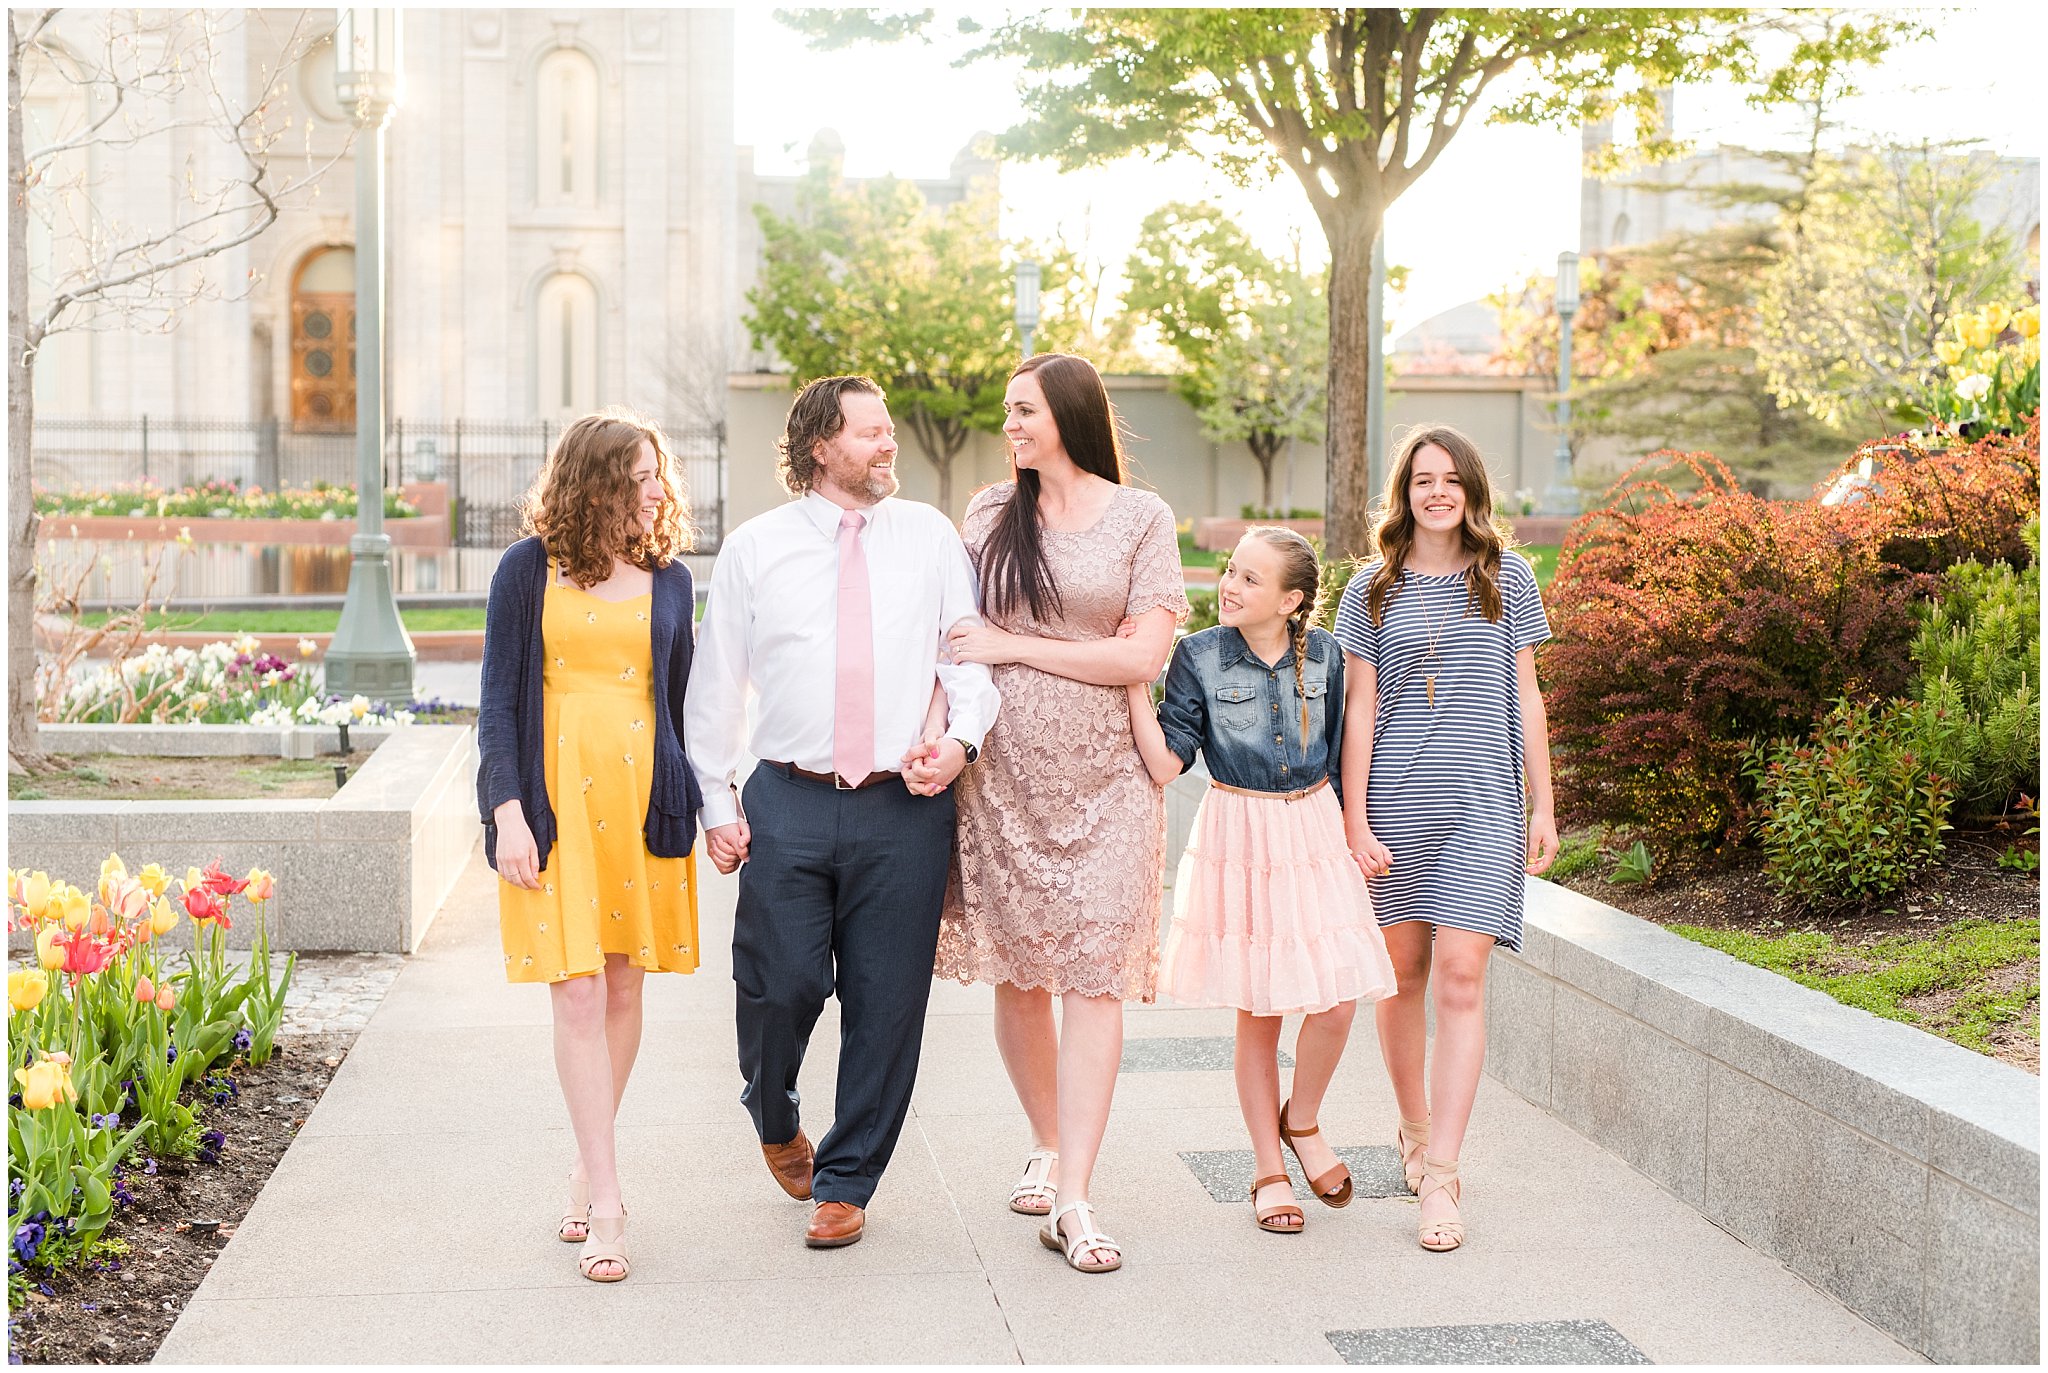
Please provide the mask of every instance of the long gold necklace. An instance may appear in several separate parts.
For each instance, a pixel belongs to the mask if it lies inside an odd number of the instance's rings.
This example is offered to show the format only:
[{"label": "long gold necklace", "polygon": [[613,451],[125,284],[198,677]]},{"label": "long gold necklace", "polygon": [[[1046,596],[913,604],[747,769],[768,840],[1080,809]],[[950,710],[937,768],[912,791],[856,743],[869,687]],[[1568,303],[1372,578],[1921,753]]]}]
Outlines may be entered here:
[{"label": "long gold necklace", "polygon": [[[1452,620],[1447,608],[1441,620],[1432,627],[1426,605],[1419,600],[1417,605],[1429,635],[1422,666],[1428,706],[1434,710],[1435,678],[1442,669],[1442,662],[1437,646],[1442,632]],[[1462,620],[1469,611],[1469,594],[1462,598],[1463,608],[1457,619]],[[1418,582],[1418,597],[1420,597],[1420,587]]]}]

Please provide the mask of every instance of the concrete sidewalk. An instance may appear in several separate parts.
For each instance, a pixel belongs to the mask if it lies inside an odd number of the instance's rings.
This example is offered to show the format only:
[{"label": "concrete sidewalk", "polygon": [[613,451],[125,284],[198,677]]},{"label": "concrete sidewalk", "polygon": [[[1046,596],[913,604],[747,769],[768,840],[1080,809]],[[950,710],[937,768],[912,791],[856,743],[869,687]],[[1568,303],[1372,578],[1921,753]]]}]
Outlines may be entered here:
[{"label": "concrete sidewalk", "polygon": [[[1395,1110],[1364,1015],[1322,1121],[1359,1176],[1361,1196],[1344,1212],[1309,1204],[1307,1233],[1289,1238],[1258,1233],[1243,1198],[1251,1167],[1229,1073],[1230,1012],[1131,1007],[1126,1062],[1094,1190],[1103,1227],[1125,1245],[1126,1270],[1099,1277],[1071,1273],[1004,1204],[1030,1140],[992,1041],[988,987],[935,986],[914,1110],[859,1245],[829,1252],[801,1246],[806,1209],[774,1188],[737,1097],[728,950],[734,883],[704,866],[701,972],[648,978],[647,1034],[619,1127],[635,1269],[626,1283],[602,1287],[578,1277],[574,1248],[552,1238],[573,1146],[553,1075],[545,992],[502,982],[492,874],[477,853],[424,944],[404,969],[290,1151],[162,1347],[159,1362],[1106,1362],[1910,1362],[1915,1355],[1556,1120],[1486,1080],[1465,1151],[1467,1247],[1449,1256],[1422,1252],[1390,1144]],[[838,1024],[828,1008],[804,1071],[807,1128],[818,1138],[831,1118]]]}]

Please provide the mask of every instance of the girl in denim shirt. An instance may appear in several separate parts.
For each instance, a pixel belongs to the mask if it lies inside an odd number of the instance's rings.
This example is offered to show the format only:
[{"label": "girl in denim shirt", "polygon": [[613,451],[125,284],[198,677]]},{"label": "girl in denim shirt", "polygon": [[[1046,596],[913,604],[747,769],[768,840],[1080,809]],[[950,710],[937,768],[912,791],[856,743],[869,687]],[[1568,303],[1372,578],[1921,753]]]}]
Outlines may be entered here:
[{"label": "girl in denim shirt", "polygon": [[[1175,649],[1156,716],[1146,687],[1130,687],[1134,736],[1152,779],[1163,787],[1204,754],[1211,777],[1176,875],[1174,916],[1163,954],[1159,988],[1181,1004],[1236,1008],[1236,1086],[1258,1164],[1252,1195],[1256,1223],[1269,1233],[1299,1234],[1306,1217],[1292,1202],[1282,1147],[1293,1149],[1318,1199],[1332,1208],[1347,1205],[1354,1193],[1349,1172],[1318,1132],[1315,1117],[1345,1048],[1357,1002],[1393,995],[1395,978],[1360,869],[1348,856],[1335,769],[1342,733],[1343,655],[1330,633],[1314,627],[1320,597],[1319,568],[1311,545],[1291,529],[1257,527],[1246,531],[1219,580],[1219,626],[1187,636]],[[1303,1013],[1292,1096],[1281,1104],[1277,1052],[1284,1015]]]}]

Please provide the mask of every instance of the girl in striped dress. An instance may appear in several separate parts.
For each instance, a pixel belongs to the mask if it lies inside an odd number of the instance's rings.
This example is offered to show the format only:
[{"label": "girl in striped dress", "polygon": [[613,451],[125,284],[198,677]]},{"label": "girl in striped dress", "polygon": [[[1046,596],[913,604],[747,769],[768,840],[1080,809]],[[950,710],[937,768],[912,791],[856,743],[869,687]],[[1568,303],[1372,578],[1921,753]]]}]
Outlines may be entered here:
[{"label": "girl in striped dress", "polygon": [[[1485,976],[1493,948],[1520,949],[1525,875],[1544,872],[1557,854],[1545,712],[1535,673],[1534,648],[1550,634],[1532,567],[1507,547],[1510,531],[1495,519],[1486,465],[1472,440],[1449,426],[1425,426],[1408,434],[1393,464],[1375,537],[1379,557],[1358,569],[1340,598],[1334,634],[1346,653],[1346,724],[1340,762],[1348,845],[1364,874],[1395,970],[1400,992],[1376,1005],[1380,1045],[1400,1111],[1397,1139],[1408,1187],[1419,1196],[1421,1246],[1441,1253],[1463,1243],[1458,1158],[1484,1060]],[[1433,981],[1436,1011],[1435,1064],[1426,1078],[1424,991]]]}]

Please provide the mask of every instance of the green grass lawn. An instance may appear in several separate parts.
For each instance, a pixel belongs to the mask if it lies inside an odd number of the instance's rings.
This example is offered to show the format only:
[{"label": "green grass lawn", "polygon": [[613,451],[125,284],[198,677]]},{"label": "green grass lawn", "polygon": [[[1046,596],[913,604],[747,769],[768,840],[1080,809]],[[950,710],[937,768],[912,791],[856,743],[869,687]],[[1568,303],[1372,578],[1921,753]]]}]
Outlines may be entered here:
[{"label": "green grass lawn", "polygon": [[[263,634],[332,633],[341,615],[338,609],[227,610],[196,615],[188,612],[152,612],[149,621],[151,629],[212,633],[227,637],[245,633]],[[401,619],[409,632],[483,629],[485,609],[477,607],[401,609]],[[80,616],[81,622],[93,626],[107,621],[107,613],[93,613]]]},{"label": "green grass lawn", "polygon": [[[1864,946],[1842,946],[1824,932],[1805,931],[1767,938],[1742,932],[1681,925],[1665,927],[1678,934],[1825,993],[1844,1004],[1914,1025],[1979,1052],[1992,1052],[1991,1037],[1999,1028],[2016,1027],[2039,1041],[2039,967],[2029,975],[1992,980],[1991,974],[2039,959],[2039,920],[1966,920],[1950,925],[1926,939],[1897,934]],[[1938,997],[1954,992],[1953,999],[1932,1013],[1908,1004],[1914,998]]]}]

